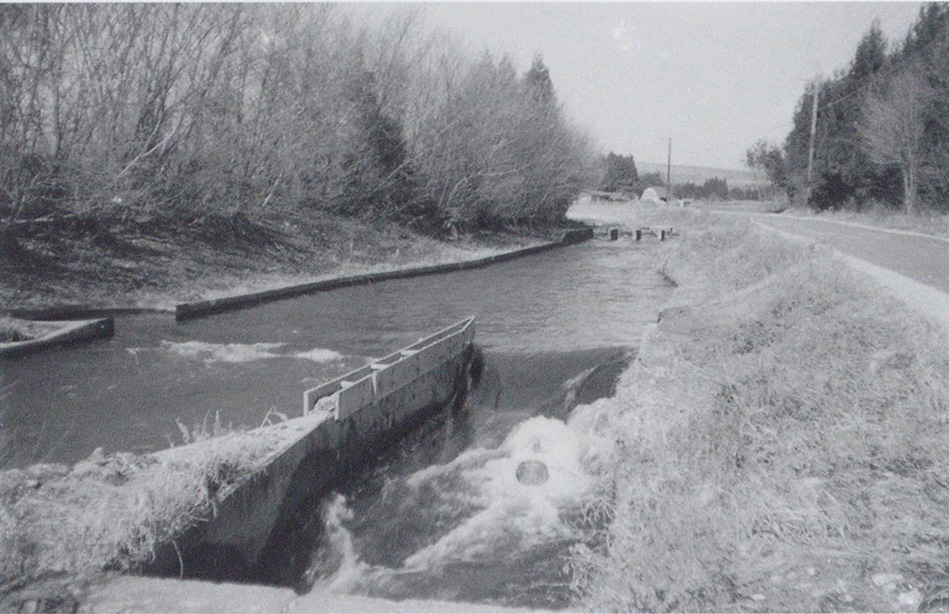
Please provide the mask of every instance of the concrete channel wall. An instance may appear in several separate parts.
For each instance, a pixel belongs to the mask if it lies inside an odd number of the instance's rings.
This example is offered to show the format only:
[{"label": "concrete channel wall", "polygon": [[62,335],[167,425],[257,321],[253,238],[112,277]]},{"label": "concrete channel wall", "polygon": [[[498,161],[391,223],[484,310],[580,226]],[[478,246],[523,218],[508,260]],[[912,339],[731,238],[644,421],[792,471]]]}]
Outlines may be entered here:
[{"label": "concrete channel wall", "polygon": [[315,388],[304,391],[303,414],[308,414],[322,398],[330,402],[322,405],[333,414],[336,420],[344,419],[366,407],[379,403],[389,396],[453,359],[472,344],[474,336],[474,318],[470,317],[368,365]]},{"label": "concrete channel wall", "polygon": [[113,336],[114,332],[114,319],[112,317],[72,322],[63,322],[62,328],[40,338],[0,344],[0,357],[6,359],[24,356],[57,346],[76,344]]},{"label": "concrete channel wall", "polygon": [[286,438],[254,477],[236,486],[220,498],[215,515],[195,525],[173,543],[159,548],[155,561],[144,571],[148,574],[222,580],[251,581],[290,585],[303,574],[312,543],[302,536],[321,530],[308,522],[322,495],[354,476],[359,469],[437,411],[463,399],[468,387],[469,367],[475,354],[473,318],[469,318],[373,363],[311,390],[304,395],[306,415],[268,428],[286,431]]},{"label": "concrete channel wall", "polygon": [[199,318],[214,314],[249,307],[261,303],[303,295],[311,293],[396,279],[438,274],[479,268],[514,259],[585,241],[593,237],[592,227],[565,231],[561,241],[548,243],[474,260],[343,277],[282,287],[239,295],[176,305],[175,313],[177,321]]}]

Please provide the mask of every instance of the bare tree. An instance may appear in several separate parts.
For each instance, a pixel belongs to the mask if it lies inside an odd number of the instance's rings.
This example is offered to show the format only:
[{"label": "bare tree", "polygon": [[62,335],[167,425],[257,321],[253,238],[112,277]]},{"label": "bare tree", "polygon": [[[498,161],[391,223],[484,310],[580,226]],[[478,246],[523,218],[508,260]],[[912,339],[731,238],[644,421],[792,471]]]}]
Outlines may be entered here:
[{"label": "bare tree", "polygon": [[895,75],[884,90],[871,93],[865,100],[865,118],[859,129],[864,143],[874,162],[883,165],[900,167],[904,190],[904,205],[906,213],[913,213],[916,208],[918,191],[921,172],[926,161],[924,137],[926,128],[925,121],[934,99],[934,94],[921,69],[911,66]]},{"label": "bare tree", "polygon": [[434,222],[457,220],[472,224],[542,220],[557,216],[577,189],[590,145],[563,117],[545,66],[522,78],[509,61],[468,55],[449,39],[426,34],[415,11],[400,13],[381,24],[364,25],[345,9],[327,5],[126,4],[0,6],[0,212],[0,226],[24,228],[34,223],[78,216],[132,223],[160,218],[188,223],[283,210],[329,209],[353,215]]}]

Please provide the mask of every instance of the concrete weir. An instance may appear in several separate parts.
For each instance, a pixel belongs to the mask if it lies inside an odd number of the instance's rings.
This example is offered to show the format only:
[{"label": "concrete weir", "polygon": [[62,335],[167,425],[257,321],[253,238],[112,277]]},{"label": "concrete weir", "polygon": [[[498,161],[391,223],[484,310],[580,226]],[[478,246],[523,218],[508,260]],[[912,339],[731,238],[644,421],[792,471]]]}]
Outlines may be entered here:
[{"label": "concrete weir", "polygon": [[[306,541],[297,536],[322,529],[305,525],[314,506],[327,491],[349,479],[380,452],[434,413],[451,405],[459,407],[468,391],[469,379],[478,377],[473,318],[468,318],[357,370],[304,393],[304,416],[269,427],[279,443],[261,468],[251,479],[241,482],[219,497],[215,515],[191,527],[182,537],[160,548],[154,561],[145,570],[146,574],[219,580],[251,581],[291,586],[307,563]],[[295,546],[301,548],[298,556],[286,556]]]}]

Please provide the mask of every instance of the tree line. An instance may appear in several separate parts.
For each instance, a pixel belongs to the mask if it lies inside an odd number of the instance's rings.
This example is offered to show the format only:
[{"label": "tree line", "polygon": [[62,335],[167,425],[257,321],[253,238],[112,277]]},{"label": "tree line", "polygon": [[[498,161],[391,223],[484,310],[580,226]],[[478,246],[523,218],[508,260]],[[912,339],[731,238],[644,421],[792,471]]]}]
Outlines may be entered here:
[{"label": "tree line", "polygon": [[373,220],[392,220],[435,234],[446,228],[549,222],[560,218],[596,167],[590,139],[566,120],[546,66],[540,57],[521,75],[509,60],[488,55],[473,57],[442,36],[425,30],[416,13],[398,13],[376,25],[358,24],[348,7],[328,5],[158,4],[94,5],[45,4],[0,6],[0,120],[3,154],[0,158],[0,220],[7,231],[39,221],[75,217],[102,220],[162,219],[170,223],[239,215],[253,218],[274,211],[305,213],[316,210]]},{"label": "tree line", "polygon": [[[765,170],[774,187],[785,190],[791,199],[817,209],[860,209],[871,202],[911,212],[922,209],[949,212],[949,3],[931,3],[922,7],[916,20],[903,41],[887,42],[876,21],[862,38],[848,67],[836,71],[831,78],[810,84],[800,98],[793,118],[794,124],[782,146],[760,141],[747,151],[747,165]],[[807,181],[812,115],[815,93],[818,101],[811,183]]]}]

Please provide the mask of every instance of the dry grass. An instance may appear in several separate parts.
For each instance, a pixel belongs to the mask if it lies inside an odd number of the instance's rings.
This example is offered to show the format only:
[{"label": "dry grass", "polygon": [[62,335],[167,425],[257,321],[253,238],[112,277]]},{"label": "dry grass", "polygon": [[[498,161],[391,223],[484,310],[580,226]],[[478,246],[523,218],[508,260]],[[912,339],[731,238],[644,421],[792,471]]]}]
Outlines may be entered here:
[{"label": "dry grass", "polygon": [[946,334],[818,250],[754,230],[743,224],[719,222],[701,232],[694,226],[668,254],[665,270],[679,281],[692,306],[668,311],[617,389],[615,427],[625,452],[617,461],[613,520],[600,550],[577,550],[576,588],[586,606],[595,610],[895,611],[931,607],[949,587],[949,364]]},{"label": "dry grass", "polygon": [[0,563],[3,580],[0,597],[47,577],[81,578],[95,576],[107,570],[127,570],[151,559],[157,546],[172,539],[188,526],[211,513],[222,492],[252,475],[260,466],[271,443],[250,433],[230,431],[217,421],[182,430],[184,443],[201,443],[178,449],[184,453],[139,456],[123,452],[105,458],[99,451],[71,468],[63,465],[35,465],[27,469],[0,472]]}]

